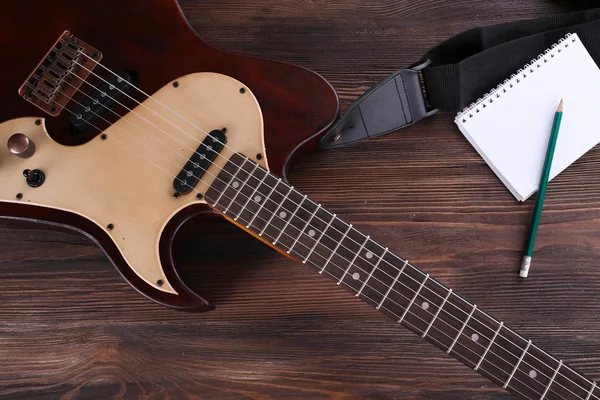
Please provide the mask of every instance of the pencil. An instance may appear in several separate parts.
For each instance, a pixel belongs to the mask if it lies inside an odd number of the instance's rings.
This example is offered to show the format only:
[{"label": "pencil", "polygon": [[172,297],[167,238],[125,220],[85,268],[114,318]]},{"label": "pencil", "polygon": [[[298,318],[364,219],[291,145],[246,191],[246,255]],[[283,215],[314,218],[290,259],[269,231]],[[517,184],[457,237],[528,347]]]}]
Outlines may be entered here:
[{"label": "pencil", "polygon": [[540,220],[550,172],[554,153],[563,113],[563,100],[561,100],[556,111],[547,150],[539,187],[534,208],[527,248],[523,257],[519,276],[525,279],[528,275],[532,258],[538,228]]}]

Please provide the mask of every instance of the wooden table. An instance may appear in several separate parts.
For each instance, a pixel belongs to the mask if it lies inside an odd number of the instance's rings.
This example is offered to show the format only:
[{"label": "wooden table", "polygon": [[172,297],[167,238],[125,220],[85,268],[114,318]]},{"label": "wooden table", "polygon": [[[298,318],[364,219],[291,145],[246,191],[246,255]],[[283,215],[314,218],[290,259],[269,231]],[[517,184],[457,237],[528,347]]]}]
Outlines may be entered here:
[{"label": "wooden table", "polygon": [[[206,314],[188,314],[163,308],[141,297],[123,281],[99,249],[88,239],[76,233],[58,233],[35,228],[0,228],[1,321],[0,326],[0,397],[34,399],[95,399],[122,398],[173,399],[304,398],[489,399],[509,398],[505,392],[304,266],[296,264],[227,225],[194,227],[179,252],[184,273],[191,286],[219,305],[216,311]],[[600,379],[600,172],[600,148],[593,149],[550,184],[531,277],[522,281],[517,274],[533,203],[518,204],[455,127],[451,113],[441,113],[411,128],[384,137],[337,150],[314,153],[298,162],[289,179],[301,190],[366,231],[591,378]],[[538,0],[517,1],[369,0],[261,0],[181,0],[181,6],[195,29],[209,42],[225,49],[293,62],[318,71],[330,80],[341,96],[343,109],[378,80],[413,61],[435,44],[467,28],[565,11],[562,3]],[[211,231],[212,252],[195,246],[208,241]]]}]

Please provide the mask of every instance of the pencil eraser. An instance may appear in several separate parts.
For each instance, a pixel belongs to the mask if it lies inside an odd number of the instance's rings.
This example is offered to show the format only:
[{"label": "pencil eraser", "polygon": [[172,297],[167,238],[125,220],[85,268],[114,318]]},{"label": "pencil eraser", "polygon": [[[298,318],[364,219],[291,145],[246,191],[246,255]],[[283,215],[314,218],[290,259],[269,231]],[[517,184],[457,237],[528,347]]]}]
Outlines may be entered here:
[{"label": "pencil eraser", "polygon": [[528,271],[526,270],[521,270],[519,274],[521,278],[527,278],[528,276]]},{"label": "pencil eraser", "polygon": [[527,278],[530,267],[531,261],[531,256],[524,256],[523,258],[519,275],[523,278]]}]

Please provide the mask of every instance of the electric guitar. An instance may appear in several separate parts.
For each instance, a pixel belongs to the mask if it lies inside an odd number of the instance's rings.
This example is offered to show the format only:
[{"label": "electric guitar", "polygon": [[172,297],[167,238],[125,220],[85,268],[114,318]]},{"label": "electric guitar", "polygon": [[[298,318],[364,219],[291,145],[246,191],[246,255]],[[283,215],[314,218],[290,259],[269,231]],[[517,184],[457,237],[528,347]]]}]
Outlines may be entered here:
[{"label": "electric guitar", "polygon": [[[600,389],[597,385],[406,260],[294,188],[285,179],[285,171],[294,158],[314,148],[319,135],[333,123],[338,113],[338,97],[329,84],[315,73],[293,65],[224,52],[207,45],[189,27],[175,0],[87,1],[85,13],[78,0],[36,1],[3,4],[0,23],[10,35],[0,38],[1,54],[10,55],[10,68],[4,68],[0,80],[0,218],[13,221],[37,221],[57,227],[72,227],[92,237],[103,249],[125,279],[142,294],[160,304],[182,310],[210,311],[214,306],[186,286],[172,261],[171,246],[176,232],[185,221],[217,213],[281,253],[312,268],[485,377],[522,399],[600,399]],[[144,25],[128,22],[142,17]]]}]

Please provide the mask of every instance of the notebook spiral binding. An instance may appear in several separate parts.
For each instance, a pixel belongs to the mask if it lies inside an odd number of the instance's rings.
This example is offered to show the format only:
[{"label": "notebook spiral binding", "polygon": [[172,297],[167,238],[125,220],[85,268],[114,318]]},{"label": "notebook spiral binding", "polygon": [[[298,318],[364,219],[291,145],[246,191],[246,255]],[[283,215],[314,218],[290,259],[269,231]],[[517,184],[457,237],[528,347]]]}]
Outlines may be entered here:
[{"label": "notebook spiral binding", "polygon": [[528,76],[540,68],[551,59],[564,50],[569,47],[569,43],[575,42],[578,39],[575,37],[571,38],[572,34],[570,33],[563,38],[535,58],[518,70],[502,83],[474,102],[457,114],[456,120],[465,123],[470,119],[474,118],[478,114],[484,111],[489,105],[513,88]]}]

